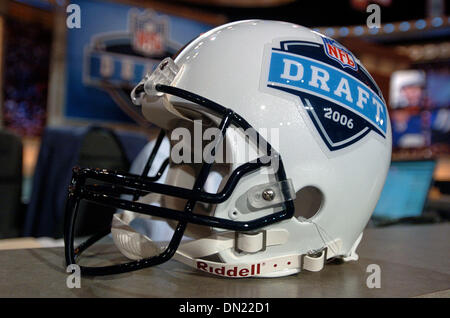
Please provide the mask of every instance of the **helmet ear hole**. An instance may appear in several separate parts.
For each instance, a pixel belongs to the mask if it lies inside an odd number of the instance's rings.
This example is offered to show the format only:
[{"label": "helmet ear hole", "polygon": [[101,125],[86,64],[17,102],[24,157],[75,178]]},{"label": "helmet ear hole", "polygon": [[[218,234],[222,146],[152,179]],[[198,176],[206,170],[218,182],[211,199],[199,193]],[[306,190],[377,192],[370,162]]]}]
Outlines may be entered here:
[{"label": "helmet ear hole", "polygon": [[298,219],[310,219],[314,217],[321,209],[324,200],[324,196],[321,190],[314,186],[306,186],[299,190],[296,194],[296,199],[294,200],[295,212],[295,217]]}]

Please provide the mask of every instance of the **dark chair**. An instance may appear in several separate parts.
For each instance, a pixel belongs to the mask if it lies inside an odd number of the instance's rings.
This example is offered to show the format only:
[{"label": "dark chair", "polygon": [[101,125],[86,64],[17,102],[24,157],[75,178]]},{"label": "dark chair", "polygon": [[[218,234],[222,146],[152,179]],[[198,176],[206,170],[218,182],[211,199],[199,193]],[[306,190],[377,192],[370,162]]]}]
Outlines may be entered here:
[{"label": "dark chair", "polygon": [[23,209],[21,201],[22,183],[22,143],[20,137],[6,131],[1,130],[0,133],[0,238],[7,238],[16,237],[21,234],[21,228],[23,220]]},{"label": "dark chair", "polygon": [[[97,168],[127,172],[130,167],[130,163],[127,158],[121,143],[113,132],[107,129],[101,128],[93,128],[85,136],[82,142],[78,159],[77,164],[82,167]],[[84,201],[81,201],[80,204],[75,232],[75,236],[84,236],[93,234],[98,232],[98,230],[110,226],[112,214],[115,212],[115,209],[102,206]]]},{"label": "dark chair", "polygon": [[[124,171],[128,171],[132,161],[148,141],[147,137],[141,134],[128,132],[117,132],[107,128],[94,126],[95,127],[47,127],[42,137],[39,155],[34,173],[31,196],[24,223],[24,236],[40,237],[44,236],[57,238],[61,238],[63,234],[64,211],[73,167],[77,165],[82,167],[101,168]],[[80,205],[75,234],[79,236],[89,235],[110,222],[113,210],[83,202]]]}]

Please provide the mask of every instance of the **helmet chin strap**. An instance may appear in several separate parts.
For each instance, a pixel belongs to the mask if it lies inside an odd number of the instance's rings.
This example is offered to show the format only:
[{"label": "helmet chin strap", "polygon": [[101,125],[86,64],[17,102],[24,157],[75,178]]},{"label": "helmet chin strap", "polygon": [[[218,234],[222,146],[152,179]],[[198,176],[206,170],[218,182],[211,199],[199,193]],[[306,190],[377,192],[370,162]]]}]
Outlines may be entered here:
[{"label": "helmet chin strap", "polygon": [[[322,269],[327,259],[341,255],[342,243],[340,239],[327,242],[322,249],[305,254],[296,253],[277,257],[273,257],[253,262],[219,263],[221,262],[210,261],[208,257],[223,251],[233,249],[238,253],[260,253],[270,246],[282,245],[288,241],[289,235],[287,230],[274,228],[253,233],[235,232],[228,232],[216,233],[208,237],[185,242],[180,245],[174,257],[178,261],[196,269],[220,276],[227,277],[277,277],[290,275],[305,270],[316,272]],[[138,260],[159,254],[163,249],[162,244],[154,242],[148,237],[138,232],[129,225],[134,218],[141,217],[149,217],[135,212],[126,211],[113,216],[111,233],[115,244],[121,253],[129,259]]]}]

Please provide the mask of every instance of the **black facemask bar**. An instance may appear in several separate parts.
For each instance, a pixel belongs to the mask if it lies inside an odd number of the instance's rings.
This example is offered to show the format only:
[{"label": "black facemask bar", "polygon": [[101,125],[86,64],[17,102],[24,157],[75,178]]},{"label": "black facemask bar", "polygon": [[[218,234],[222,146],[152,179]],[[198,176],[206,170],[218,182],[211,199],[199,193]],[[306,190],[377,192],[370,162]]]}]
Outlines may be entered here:
[{"label": "black facemask bar", "polygon": [[[189,189],[164,184],[156,183],[163,173],[170,161],[166,159],[154,177],[147,177],[148,172],[164,137],[165,132],[161,131],[141,176],[104,170],[74,167],[73,174],[66,206],[64,230],[65,256],[67,265],[76,264],[76,260],[82,252],[99,240],[110,233],[111,228],[105,229],[94,235],[74,249],[74,230],[80,199],[111,207],[178,221],[172,237],[167,247],[161,254],[140,260],[120,264],[98,267],[80,266],[81,273],[85,275],[104,275],[124,273],[161,264],[172,258],[178,248],[188,223],[236,231],[253,231],[277,222],[291,218],[294,214],[294,205],[292,200],[282,202],[282,210],[251,221],[236,221],[205,215],[197,214],[193,212],[196,202],[200,202],[216,204],[226,201],[231,195],[240,179],[245,175],[266,166],[270,166],[271,158],[278,160],[278,169],[274,174],[279,182],[286,180],[286,175],[281,158],[267,141],[267,156],[241,165],[232,172],[222,190],[217,193],[207,193],[203,188],[208,177],[214,160],[209,163],[203,163],[197,176],[193,188]],[[220,138],[216,138],[211,154],[215,159],[215,150],[224,138],[227,128],[231,125],[247,130],[252,127],[246,120],[231,110],[203,97],[176,87],[158,84],[154,88],[160,92],[176,96],[197,104],[222,117],[219,127],[221,133]],[[139,197],[151,193],[156,193],[188,200],[183,211],[136,202]],[[111,185],[86,185],[86,179],[99,181]],[[123,194],[133,195],[133,202],[119,197]],[[256,131],[256,138],[265,141],[263,137]],[[143,91],[143,86],[136,89]]]}]

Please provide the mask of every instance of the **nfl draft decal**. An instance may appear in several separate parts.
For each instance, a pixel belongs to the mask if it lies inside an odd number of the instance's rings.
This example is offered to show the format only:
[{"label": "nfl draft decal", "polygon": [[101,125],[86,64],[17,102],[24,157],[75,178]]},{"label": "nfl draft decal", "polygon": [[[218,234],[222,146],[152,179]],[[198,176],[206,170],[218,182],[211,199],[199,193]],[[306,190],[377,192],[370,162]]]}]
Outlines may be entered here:
[{"label": "nfl draft decal", "polygon": [[268,48],[270,52],[266,55],[270,61],[266,61],[268,69],[264,74],[265,78],[264,84],[267,88],[274,89],[297,96],[300,100],[302,106],[307,113],[319,135],[330,151],[342,149],[360,140],[372,131],[385,139],[387,126],[387,111],[385,103],[379,90],[373,80],[363,68],[359,67],[353,54],[337,42],[331,39],[323,37],[323,44],[304,41],[280,41],[278,45],[273,45]]}]

